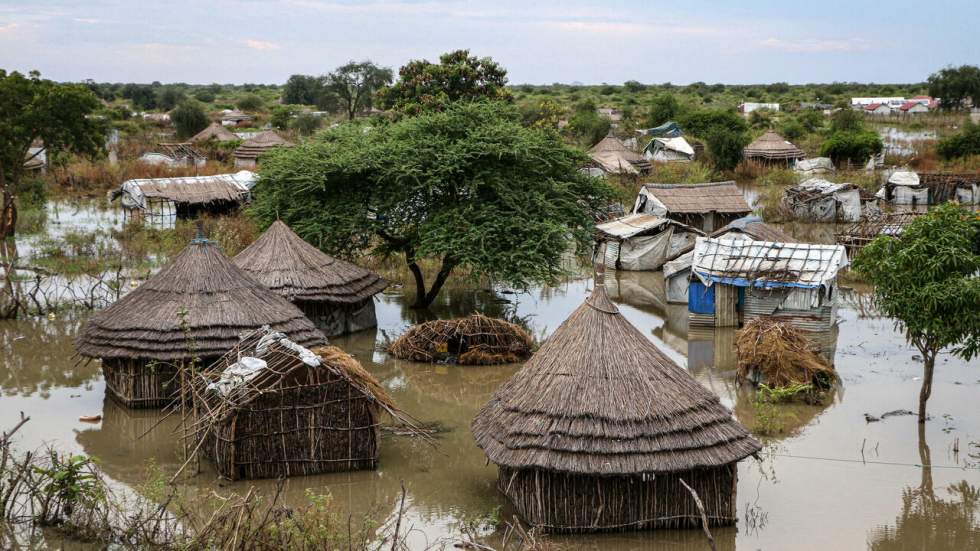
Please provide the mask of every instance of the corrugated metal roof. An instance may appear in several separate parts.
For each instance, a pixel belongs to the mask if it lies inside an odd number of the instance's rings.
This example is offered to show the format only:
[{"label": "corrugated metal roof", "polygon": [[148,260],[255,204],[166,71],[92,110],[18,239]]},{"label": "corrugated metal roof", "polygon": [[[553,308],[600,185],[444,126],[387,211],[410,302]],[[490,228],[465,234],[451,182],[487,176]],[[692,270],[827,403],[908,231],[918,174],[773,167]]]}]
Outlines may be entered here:
[{"label": "corrugated metal roof", "polygon": [[799,243],[784,243],[706,238],[699,237],[695,243],[692,271],[704,284],[721,283],[739,286],[752,286],[765,288],[784,287],[812,288],[824,285],[835,279],[839,270],[848,265],[848,260],[843,246]]}]

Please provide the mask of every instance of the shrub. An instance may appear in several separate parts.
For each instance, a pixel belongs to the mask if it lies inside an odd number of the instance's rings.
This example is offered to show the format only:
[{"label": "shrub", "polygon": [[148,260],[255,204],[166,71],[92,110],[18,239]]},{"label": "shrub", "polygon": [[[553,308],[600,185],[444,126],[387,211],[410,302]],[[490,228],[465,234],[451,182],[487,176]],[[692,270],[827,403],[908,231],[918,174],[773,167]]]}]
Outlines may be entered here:
[{"label": "shrub", "polygon": [[293,128],[297,130],[300,135],[307,136],[312,135],[322,124],[322,120],[321,118],[309,113],[302,113],[295,118],[292,123]]},{"label": "shrub", "polygon": [[707,149],[715,168],[721,171],[733,170],[741,160],[743,151],[750,141],[748,134],[744,131],[738,131],[727,128],[717,128],[708,135],[706,141]]},{"label": "shrub", "polygon": [[171,112],[171,120],[175,127],[178,138],[187,138],[199,132],[208,126],[209,120],[203,109],[199,103],[193,100],[189,100],[182,103]]},{"label": "shrub", "polygon": [[871,156],[876,155],[882,151],[883,146],[881,138],[876,132],[867,130],[851,130],[849,131],[836,131],[825,141],[820,150],[820,155],[829,157],[837,164],[843,161],[859,164],[866,162]]},{"label": "shrub", "polygon": [[974,123],[968,120],[959,133],[945,138],[941,140],[937,143],[936,150],[940,157],[947,160],[958,158],[966,157],[970,155],[980,155],[980,125]]},{"label": "shrub", "polygon": [[788,140],[793,141],[797,140],[803,137],[808,132],[798,120],[791,119],[784,122],[779,128],[779,133]]},{"label": "shrub", "polygon": [[264,105],[262,98],[254,94],[248,94],[239,99],[236,103],[236,106],[243,111],[258,111],[262,109]]}]

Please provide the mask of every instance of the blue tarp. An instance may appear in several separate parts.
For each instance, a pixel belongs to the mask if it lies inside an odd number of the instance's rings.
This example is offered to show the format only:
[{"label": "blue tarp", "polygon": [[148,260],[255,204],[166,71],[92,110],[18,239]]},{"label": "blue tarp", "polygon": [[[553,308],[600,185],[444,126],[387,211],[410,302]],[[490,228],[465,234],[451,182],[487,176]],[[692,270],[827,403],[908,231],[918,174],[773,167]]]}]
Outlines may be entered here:
[{"label": "blue tarp", "polygon": [[714,276],[701,272],[697,272],[698,275],[715,283],[725,284],[740,287],[754,287],[763,289],[786,288],[802,288],[809,289],[818,288],[822,285],[814,285],[795,282],[789,282],[760,280],[748,280],[744,278],[735,278]]},{"label": "blue tarp", "polygon": [[681,128],[674,121],[668,121],[668,122],[656,127],[639,130],[644,135],[648,135],[654,137],[663,137],[668,138],[679,137],[683,135]]},{"label": "blue tarp", "polygon": [[714,314],[715,309],[714,286],[706,287],[698,280],[692,280],[689,285],[688,290],[689,296],[688,300],[689,312],[700,314]]}]

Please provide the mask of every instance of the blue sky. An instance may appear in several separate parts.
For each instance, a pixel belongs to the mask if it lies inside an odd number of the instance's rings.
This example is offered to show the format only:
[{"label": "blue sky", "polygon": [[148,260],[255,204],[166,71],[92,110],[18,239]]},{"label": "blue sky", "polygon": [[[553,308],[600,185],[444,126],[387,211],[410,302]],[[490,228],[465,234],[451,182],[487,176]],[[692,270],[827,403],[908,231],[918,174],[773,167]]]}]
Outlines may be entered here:
[{"label": "blue sky", "polygon": [[369,59],[396,69],[411,58],[435,59],[441,52],[467,47],[476,55],[493,57],[508,69],[511,83],[549,83],[553,82],[618,83],[631,79],[652,83],[697,81],[730,83],[859,81],[864,82],[918,82],[943,65],[980,64],[980,11],[975,0],[932,2],[897,0],[885,3],[860,0],[803,3],[765,0],[698,2],[611,1],[597,2],[417,0],[245,0],[91,1],[0,0],[0,68],[23,71],[35,69],[56,80],[226,82],[283,82],[293,73],[321,74],[351,59]]}]

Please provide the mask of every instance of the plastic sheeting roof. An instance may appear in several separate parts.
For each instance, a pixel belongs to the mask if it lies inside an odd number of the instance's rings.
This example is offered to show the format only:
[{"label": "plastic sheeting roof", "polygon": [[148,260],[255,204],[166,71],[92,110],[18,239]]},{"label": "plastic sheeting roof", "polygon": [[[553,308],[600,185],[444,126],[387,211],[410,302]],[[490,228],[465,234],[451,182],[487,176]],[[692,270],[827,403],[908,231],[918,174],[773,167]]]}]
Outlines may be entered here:
[{"label": "plastic sheeting roof", "polygon": [[596,229],[600,232],[609,236],[622,239],[627,239],[637,235],[646,231],[657,229],[667,225],[676,223],[668,219],[648,214],[632,214],[624,217],[597,225]]},{"label": "plastic sheeting roof", "polygon": [[889,176],[887,183],[896,186],[902,186],[915,187],[920,185],[919,175],[911,171],[896,171]]},{"label": "plastic sheeting roof", "polygon": [[124,182],[120,189],[123,207],[146,209],[146,198],[162,198],[181,203],[205,203],[217,200],[234,200],[240,198],[249,192],[256,182],[256,174],[246,170],[235,173],[205,176],[135,179]]},{"label": "plastic sheeting roof", "polygon": [[659,138],[654,138],[646,148],[651,150],[655,142],[662,144],[666,149],[682,153],[688,156],[693,157],[695,153],[693,148],[683,137],[677,136],[679,137]]},{"label": "plastic sheeting roof", "polygon": [[692,271],[706,287],[718,283],[742,287],[777,288],[782,287],[815,288],[827,285],[835,279],[840,270],[849,264],[844,246],[797,243],[783,243],[698,237],[696,241],[693,256]]}]

